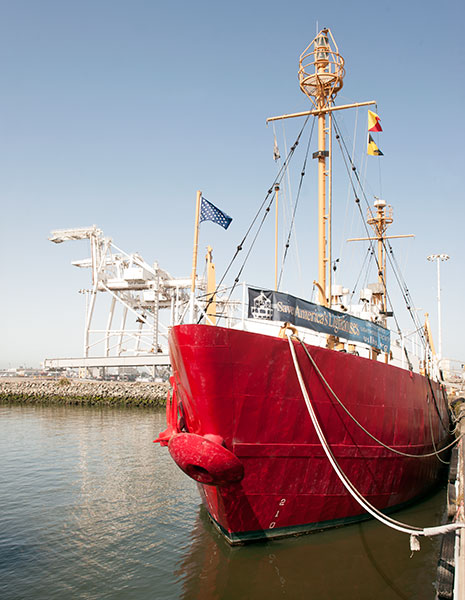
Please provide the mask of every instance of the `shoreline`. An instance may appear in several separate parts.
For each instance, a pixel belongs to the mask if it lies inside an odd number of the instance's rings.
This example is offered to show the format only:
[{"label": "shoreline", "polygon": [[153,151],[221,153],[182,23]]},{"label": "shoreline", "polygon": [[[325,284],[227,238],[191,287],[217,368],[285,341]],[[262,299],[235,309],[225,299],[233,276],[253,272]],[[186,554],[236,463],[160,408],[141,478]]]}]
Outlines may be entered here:
[{"label": "shoreline", "polygon": [[166,406],[167,394],[170,388],[170,383],[105,381],[97,381],[61,378],[56,380],[32,379],[0,381],[0,404],[14,403],[23,404],[42,404],[65,405],[153,407],[157,408]]}]

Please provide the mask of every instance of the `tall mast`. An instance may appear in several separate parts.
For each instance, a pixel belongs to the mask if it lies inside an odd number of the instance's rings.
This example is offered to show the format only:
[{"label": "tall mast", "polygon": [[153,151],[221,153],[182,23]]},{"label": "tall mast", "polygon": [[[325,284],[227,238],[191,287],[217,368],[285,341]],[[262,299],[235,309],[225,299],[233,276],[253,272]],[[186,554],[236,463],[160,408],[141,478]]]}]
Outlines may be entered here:
[{"label": "tall mast", "polygon": [[299,80],[301,90],[312,102],[318,113],[318,151],[312,155],[318,160],[318,287],[320,304],[327,306],[330,302],[331,292],[328,288],[330,268],[329,262],[330,250],[327,246],[331,228],[331,215],[327,207],[331,207],[331,199],[327,197],[327,183],[331,178],[331,174],[327,166],[327,159],[329,155],[327,148],[327,137],[332,135],[327,125],[327,114],[338,92],[342,88],[344,73],[344,61],[339,53],[333,37],[329,29],[323,29],[302,53],[299,62]]},{"label": "tall mast", "polygon": [[299,78],[300,88],[311,101],[314,108],[309,111],[282,115],[268,118],[267,122],[310,115],[318,116],[318,151],[313,154],[313,158],[318,160],[318,279],[315,283],[318,289],[320,305],[328,306],[331,302],[331,279],[330,275],[331,263],[331,208],[332,204],[331,191],[331,168],[332,158],[330,154],[332,150],[331,137],[331,120],[330,115],[335,111],[377,104],[375,100],[338,106],[333,105],[335,97],[343,85],[343,79],[345,74],[344,63],[330,30],[326,28],[321,30],[300,56],[299,63]]}]

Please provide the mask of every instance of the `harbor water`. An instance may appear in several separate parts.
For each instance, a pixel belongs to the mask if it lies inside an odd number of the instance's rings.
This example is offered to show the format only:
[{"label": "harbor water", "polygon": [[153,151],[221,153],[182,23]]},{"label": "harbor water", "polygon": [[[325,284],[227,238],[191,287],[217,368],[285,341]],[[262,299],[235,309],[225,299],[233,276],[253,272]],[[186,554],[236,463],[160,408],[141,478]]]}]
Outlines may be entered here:
[{"label": "harbor water", "polygon": [[[176,467],[166,450],[151,442],[165,426],[163,410],[0,405],[0,596],[1,600],[104,599],[204,599],[341,599],[435,599],[434,585],[440,540],[421,539],[422,550],[411,556],[408,536],[391,530],[372,520],[335,530],[290,539],[231,548],[213,528],[200,502],[195,484]],[[397,513],[395,517],[412,525],[431,526],[445,521],[445,493],[443,489],[413,507]]]}]

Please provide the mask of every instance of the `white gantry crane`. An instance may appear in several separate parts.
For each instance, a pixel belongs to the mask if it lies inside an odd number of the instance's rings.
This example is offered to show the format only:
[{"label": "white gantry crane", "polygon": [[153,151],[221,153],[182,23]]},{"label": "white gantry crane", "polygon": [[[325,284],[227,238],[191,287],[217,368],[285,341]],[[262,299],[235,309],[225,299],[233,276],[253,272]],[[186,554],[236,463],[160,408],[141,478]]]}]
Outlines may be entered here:
[{"label": "white gantry crane", "polygon": [[[79,290],[86,295],[86,304],[83,359],[46,359],[45,364],[50,367],[64,367],[168,365],[167,335],[170,325],[181,321],[188,307],[191,279],[175,279],[156,262],[149,264],[137,253],[128,254],[119,248],[95,226],[85,228],[77,228],[52,231],[49,240],[55,243],[74,240],[90,240],[90,258],[72,262],[77,267],[91,269],[91,289]],[[94,327],[97,299],[105,296],[108,309],[105,327]],[[204,282],[200,282],[201,287],[205,286]]]}]

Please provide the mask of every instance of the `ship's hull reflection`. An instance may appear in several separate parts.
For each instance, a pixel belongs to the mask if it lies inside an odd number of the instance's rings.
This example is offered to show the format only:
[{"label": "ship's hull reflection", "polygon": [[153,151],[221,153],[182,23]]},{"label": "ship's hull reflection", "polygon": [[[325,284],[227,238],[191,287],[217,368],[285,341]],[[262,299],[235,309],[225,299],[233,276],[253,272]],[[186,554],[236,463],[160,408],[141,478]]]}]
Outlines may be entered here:
[{"label": "ship's hull reflection", "polygon": [[[339,529],[271,542],[261,542],[245,546],[231,547],[214,528],[204,507],[200,506],[192,536],[191,546],[176,572],[183,585],[182,600],[204,600],[297,598],[316,599],[358,599],[377,600],[421,598],[426,600],[435,598],[434,584],[440,540],[422,539],[422,550],[411,558],[408,537],[386,528],[373,520]],[[444,514],[444,492],[440,491],[414,507],[397,513],[398,517],[415,525],[439,523]]]}]

